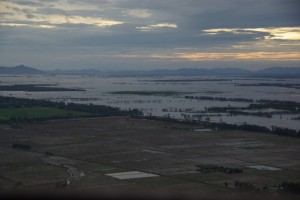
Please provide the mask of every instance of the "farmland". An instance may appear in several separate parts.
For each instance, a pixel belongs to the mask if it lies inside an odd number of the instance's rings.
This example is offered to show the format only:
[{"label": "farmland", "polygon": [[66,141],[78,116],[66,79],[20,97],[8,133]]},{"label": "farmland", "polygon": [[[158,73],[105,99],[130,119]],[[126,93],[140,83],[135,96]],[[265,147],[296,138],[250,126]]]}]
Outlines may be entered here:
[{"label": "farmland", "polygon": [[[171,194],[206,194],[240,192],[240,186],[249,185],[262,192],[267,188],[268,194],[278,194],[278,185],[284,182],[300,182],[300,162],[298,153],[300,149],[298,139],[260,133],[235,130],[200,132],[193,131],[201,127],[171,122],[164,122],[124,117],[106,117],[107,118],[61,120],[57,121],[48,121],[42,124],[25,124],[22,130],[11,128],[7,125],[0,125],[0,163],[1,167],[0,178],[0,185],[1,191],[63,191],[75,191],[99,193],[104,192],[133,192],[137,190],[149,192],[149,191],[164,192]],[[237,168],[242,170],[242,173],[224,173],[220,171],[209,173],[204,173],[197,170],[199,166],[221,166],[227,169]],[[115,173],[120,174],[124,173],[142,177],[134,178],[119,179],[109,175]],[[31,146],[30,150],[13,149],[12,144],[22,144]],[[71,181],[68,185],[64,184],[67,180]],[[72,177],[68,172],[72,172]]]}]

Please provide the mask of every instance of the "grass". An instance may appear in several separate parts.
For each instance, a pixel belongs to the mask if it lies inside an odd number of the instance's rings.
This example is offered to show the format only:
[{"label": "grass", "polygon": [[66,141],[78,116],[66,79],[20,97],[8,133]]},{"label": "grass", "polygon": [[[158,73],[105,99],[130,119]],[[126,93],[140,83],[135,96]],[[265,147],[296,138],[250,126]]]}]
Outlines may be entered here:
[{"label": "grass", "polygon": [[88,116],[91,114],[82,112],[65,110],[56,108],[42,107],[33,107],[29,108],[0,108],[0,120],[8,120],[13,117],[24,118],[30,119],[37,118],[42,118],[61,117],[71,117],[69,116],[76,117],[81,117]]}]

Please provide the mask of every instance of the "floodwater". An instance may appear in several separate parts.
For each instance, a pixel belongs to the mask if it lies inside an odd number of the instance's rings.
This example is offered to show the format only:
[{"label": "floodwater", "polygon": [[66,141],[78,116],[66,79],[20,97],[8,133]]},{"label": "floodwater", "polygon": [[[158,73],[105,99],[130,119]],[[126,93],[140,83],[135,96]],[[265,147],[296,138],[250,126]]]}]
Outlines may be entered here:
[{"label": "floodwater", "polygon": [[[283,79],[261,78],[237,77],[218,77],[214,76],[180,77],[120,77],[98,76],[74,75],[0,75],[0,85],[27,84],[48,84],[60,87],[85,89],[87,91],[51,92],[26,92],[22,91],[10,92],[0,91],[0,95],[4,96],[21,97],[37,99],[45,99],[53,101],[59,101],[79,103],[88,103],[118,107],[122,109],[131,109],[136,108],[142,111],[145,115],[160,116],[169,116],[175,118],[181,119],[185,117],[202,120],[196,117],[208,107],[223,107],[227,106],[238,107],[245,107],[250,104],[245,102],[225,101],[214,101],[191,99],[185,99],[184,96],[205,96],[235,98],[245,98],[257,100],[261,99],[291,101],[300,102],[300,89],[271,86],[238,86],[237,84],[278,83],[289,83],[300,84],[300,79]],[[209,120],[215,122],[224,122],[234,124],[241,124],[245,123],[259,125],[269,127],[275,126],[300,130],[300,125],[299,120],[292,119],[300,115],[276,114],[271,118],[252,116],[230,116],[225,113],[209,113]],[[149,95],[111,94],[118,91],[167,91],[182,92],[177,94],[167,96]],[[198,80],[196,81],[186,81],[188,80]],[[174,80],[169,82],[165,80]]]}]

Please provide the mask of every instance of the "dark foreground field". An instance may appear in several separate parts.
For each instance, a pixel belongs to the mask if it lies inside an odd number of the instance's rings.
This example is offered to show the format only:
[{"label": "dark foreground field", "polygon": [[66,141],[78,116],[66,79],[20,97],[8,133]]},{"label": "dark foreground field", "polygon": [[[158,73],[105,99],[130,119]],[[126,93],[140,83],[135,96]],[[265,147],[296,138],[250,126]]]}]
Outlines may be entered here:
[{"label": "dark foreground field", "polygon": [[[187,125],[121,117],[115,118],[81,119],[53,121],[49,121],[42,124],[32,124],[24,125],[22,129],[14,129],[6,125],[0,125],[0,188],[2,192],[14,193],[21,192],[37,193],[46,191],[51,193],[70,192],[94,194],[142,194],[149,191],[152,195],[171,195],[178,197],[221,194],[225,195],[251,193],[255,190],[273,197],[279,196],[277,186],[284,182],[300,182],[300,153],[299,139],[258,133],[238,131],[198,132],[192,130],[198,128]],[[243,173],[230,174],[222,172],[205,173],[197,171],[197,165],[208,165],[242,169]],[[130,175],[121,180],[108,174],[133,171],[144,172],[150,177],[130,179]],[[30,146],[30,150],[19,148],[13,148],[13,144],[20,144]],[[237,182],[247,184],[249,186],[238,185]]]}]

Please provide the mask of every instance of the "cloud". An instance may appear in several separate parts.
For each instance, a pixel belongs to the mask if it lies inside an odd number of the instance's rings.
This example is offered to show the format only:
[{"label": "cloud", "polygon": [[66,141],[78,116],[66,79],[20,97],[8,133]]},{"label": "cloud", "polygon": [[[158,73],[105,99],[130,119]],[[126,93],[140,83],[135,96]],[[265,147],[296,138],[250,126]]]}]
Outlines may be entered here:
[{"label": "cloud", "polygon": [[35,23],[34,26],[35,27],[45,28],[46,27],[64,24],[83,24],[96,26],[101,27],[106,27],[121,24],[125,23],[124,22],[108,19],[92,17],[73,16],[69,16],[54,14],[48,15],[34,14],[36,15],[29,14],[31,15],[20,13],[16,13],[18,14],[14,14],[14,17],[2,17],[0,25],[3,26],[14,26],[17,24],[22,24],[25,26],[33,26],[32,23]]},{"label": "cloud", "polygon": [[[124,23],[124,22],[116,20],[100,17],[84,16],[70,15],[65,13],[65,9],[71,11],[83,9],[88,10],[96,10],[95,6],[90,5],[86,4],[82,5],[72,4],[69,5],[68,2],[62,1],[54,1],[50,4],[37,3],[40,1],[26,1],[22,2],[18,1],[13,2],[3,1],[0,5],[0,11],[3,12],[5,11],[12,14],[10,15],[4,15],[0,21],[2,26],[25,26],[39,28],[47,28],[52,27],[56,25],[67,24],[80,24],[93,25],[99,27],[107,27]],[[52,14],[54,10],[56,13]],[[47,9],[45,14],[45,9]],[[64,10],[60,9],[63,8]],[[36,23],[33,25],[31,24]]]},{"label": "cloud", "polygon": [[50,25],[46,25],[40,24],[42,25],[32,24],[26,24],[10,23],[0,23],[0,26],[4,26],[15,27],[24,27],[39,28],[44,28],[48,29],[50,28],[54,28],[57,26]]},{"label": "cloud", "polygon": [[[222,61],[234,62],[240,64],[257,60],[265,63],[261,67],[266,66],[268,62],[273,65],[282,61],[284,66],[293,65],[299,61],[297,52],[300,52],[299,26],[300,6],[299,0],[167,0],[50,0],[0,0],[0,40],[1,62],[6,63],[24,63],[23,58],[30,63],[36,63],[40,62],[40,66],[50,63],[59,63],[61,66],[70,65],[91,67],[96,66],[100,63],[110,66],[111,62],[116,69],[119,65],[130,68],[131,64],[151,67],[151,62],[173,63],[167,67],[180,67],[180,63],[184,66],[197,66],[197,63],[204,63],[208,66],[215,66],[211,62],[222,66]],[[40,59],[37,59],[36,53],[40,54]],[[83,57],[78,55],[96,55]],[[64,58],[73,58],[64,61]],[[175,65],[173,61],[177,61]]]},{"label": "cloud", "polygon": [[300,53],[298,52],[247,52],[241,53],[243,52],[235,53],[236,52],[228,53],[210,53],[206,52],[196,53],[170,53],[168,54],[160,52],[159,54],[133,54],[111,55],[103,55],[104,57],[127,58],[152,58],[165,60],[172,61],[178,61],[182,60],[195,61],[207,61],[211,60],[214,61],[221,60],[226,61],[241,60],[239,61],[246,60],[248,61],[253,60],[282,60],[280,61],[287,60],[300,60]]},{"label": "cloud", "polygon": [[143,31],[151,31],[159,29],[170,28],[177,28],[177,24],[167,23],[158,23],[160,24],[156,24],[145,26],[143,26],[137,27],[138,30]]},{"label": "cloud", "polygon": [[227,28],[211,29],[203,30],[204,33],[210,35],[215,35],[225,33],[229,33],[237,35],[244,34],[249,34],[264,33],[269,34],[263,38],[266,40],[300,40],[300,27],[266,27],[264,28]]},{"label": "cloud", "polygon": [[174,54],[174,58],[184,59],[189,60],[195,61],[204,60],[300,60],[300,53],[298,52],[248,52],[246,53],[178,53]]},{"label": "cloud", "polygon": [[135,9],[131,10],[125,11],[125,14],[132,17],[141,18],[147,18],[152,16],[152,15],[148,10],[144,9]]}]

